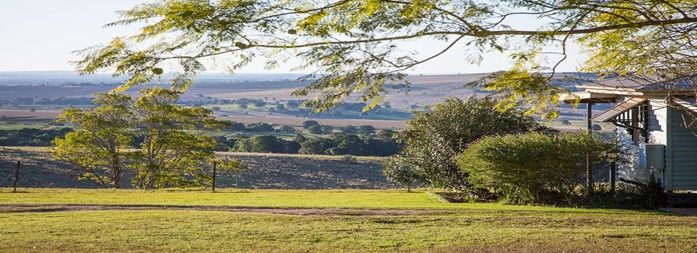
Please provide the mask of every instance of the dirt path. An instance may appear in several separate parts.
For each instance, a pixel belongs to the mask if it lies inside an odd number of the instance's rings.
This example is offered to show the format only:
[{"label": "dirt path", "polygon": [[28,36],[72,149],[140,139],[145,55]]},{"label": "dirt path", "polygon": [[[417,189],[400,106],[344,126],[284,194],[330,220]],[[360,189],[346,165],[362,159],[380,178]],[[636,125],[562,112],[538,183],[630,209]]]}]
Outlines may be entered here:
[{"label": "dirt path", "polygon": [[407,210],[385,209],[363,209],[341,208],[299,208],[267,207],[253,207],[219,206],[159,205],[110,205],[88,204],[41,204],[37,205],[31,204],[0,204],[0,213],[50,212],[76,211],[119,210],[186,210],[209,211],[222,211],[252,213],[272,214],[312,216],[404,216],[426,214],[449,214],[453,213],[452,211],[440,210]]}]

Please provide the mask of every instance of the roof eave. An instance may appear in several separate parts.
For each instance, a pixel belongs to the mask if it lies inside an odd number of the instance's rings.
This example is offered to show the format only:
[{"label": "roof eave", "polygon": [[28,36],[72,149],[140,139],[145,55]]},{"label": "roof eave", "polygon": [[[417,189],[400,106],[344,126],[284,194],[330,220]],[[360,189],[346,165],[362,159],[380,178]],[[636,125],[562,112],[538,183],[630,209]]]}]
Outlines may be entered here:
[{"label": "roof eave", "polygon": [[584,91],[585,92],[580,92],[566,93],[560,94],[560,100],[566,103],[574,103],[578,102],[583,103],[614,103],[619,96],[615,94],[609,94],[588,92]]}]

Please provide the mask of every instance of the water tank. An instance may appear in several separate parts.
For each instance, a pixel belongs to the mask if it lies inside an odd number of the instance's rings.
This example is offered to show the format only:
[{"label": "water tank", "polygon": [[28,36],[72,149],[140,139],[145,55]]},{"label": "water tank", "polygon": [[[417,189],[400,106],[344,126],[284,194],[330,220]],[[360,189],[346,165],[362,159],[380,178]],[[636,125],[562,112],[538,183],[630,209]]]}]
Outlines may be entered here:
[{"label": "water tank", "polygon": [[646,143],[641,145],[639,159],[639,163],[641,168],[649,170],[656,173],[660,173],[665,167],[665,145],[661,144],[656,144]]}]

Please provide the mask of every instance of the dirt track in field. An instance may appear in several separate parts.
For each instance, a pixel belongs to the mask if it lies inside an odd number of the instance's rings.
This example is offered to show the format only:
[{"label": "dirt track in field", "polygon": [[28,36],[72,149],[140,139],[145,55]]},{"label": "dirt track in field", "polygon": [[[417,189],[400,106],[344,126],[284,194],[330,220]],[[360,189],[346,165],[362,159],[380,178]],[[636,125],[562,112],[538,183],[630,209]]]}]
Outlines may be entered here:
[{"label": "dirt track in field", "polygon": [[404,216],[426,214],[449,214],[453,213],[452,211],[438,210],[406,210],[384,209],[364,209],[342,208],[299,208],[265,207],[245,207],[229,206],[163,205],[110,205],[88,204],[42,204],[38,205],[30,204],[0,204],[0,213],[26,213],[49,212],[80,211],[121,210],[184,210],[207,211],[223,211],[247,213],[272,214],[307,216]]}]

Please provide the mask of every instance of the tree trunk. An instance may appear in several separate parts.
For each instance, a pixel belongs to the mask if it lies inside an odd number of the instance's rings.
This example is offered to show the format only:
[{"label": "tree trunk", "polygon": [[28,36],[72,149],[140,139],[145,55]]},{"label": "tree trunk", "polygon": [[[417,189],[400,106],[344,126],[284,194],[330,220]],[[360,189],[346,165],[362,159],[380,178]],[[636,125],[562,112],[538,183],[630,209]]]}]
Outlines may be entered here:
[{"label": "tree trunk", "polygon": [[113,188],[117,189],[121,188],[120,182],[121,180],[121,167],[120,155],[117,150],[114,152],[114,156],[112,162],[112,178]]}]

